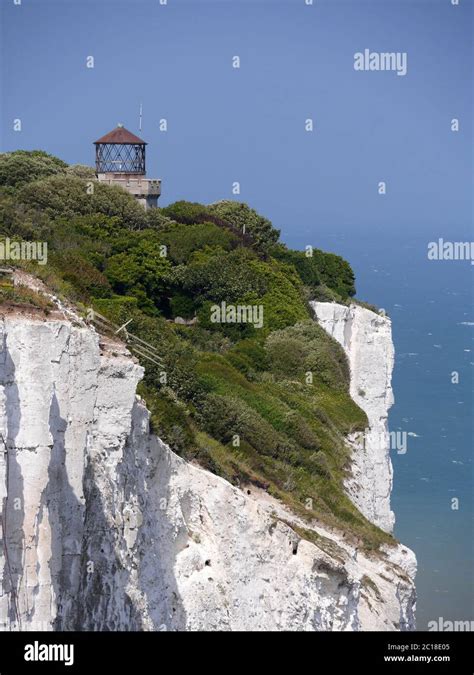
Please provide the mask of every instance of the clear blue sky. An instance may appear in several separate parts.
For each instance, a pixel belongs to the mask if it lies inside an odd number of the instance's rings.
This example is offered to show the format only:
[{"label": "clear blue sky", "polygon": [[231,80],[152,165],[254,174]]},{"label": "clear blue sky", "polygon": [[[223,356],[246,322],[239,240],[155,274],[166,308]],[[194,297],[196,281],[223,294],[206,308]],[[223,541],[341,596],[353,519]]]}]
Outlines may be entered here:
[{"label": "clear blue sky", "polygon": [[[302,0],[169,0],[165,7],[157,0],[23,0],[19,7],[11,0],[2,0],[2,69],[3,91],[1,146],[3,150],[41,148],[71,163],[93,163],[93,141],[120,122],[137,133],[139,102],[144,104],[143,136],[148,142],[148,175],[163,178],[162,205],[180,198],[208,202],[230,197],[233,180],[241,182],[241,198],[272,219],[287,241],[317,240],[318,232],[426,231],[447,238],[450,230],[468,227],[472,218],[472,1],[463,0],[454,8],[449,0],[315,0],[311,7]],[[367,48],[373,51],[395,51],[408,53],[408,74],[403,78],[392,72],[358,72],[353,69],[354,53]],[[459,117],[462,131],[453,134],[449,120]],[[305,118],[314,118],[315,132],[304,132]],[[377,194],[377,183],[387,181],[387,196]],[[12,131],[14,117],[22,119],[22,132]],[[159,132],[159,118],[168,119],[168,132]],[[241,69],[232,69],[232,56],[241,56]],[[95,57],[95,69],[86,69],[87,55]]]}]

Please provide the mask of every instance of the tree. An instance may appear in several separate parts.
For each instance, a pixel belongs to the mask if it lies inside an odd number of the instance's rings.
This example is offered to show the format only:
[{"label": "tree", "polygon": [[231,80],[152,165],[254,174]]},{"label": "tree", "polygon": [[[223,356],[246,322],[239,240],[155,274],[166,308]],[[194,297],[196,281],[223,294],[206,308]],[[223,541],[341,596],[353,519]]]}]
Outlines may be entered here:
[{"label": "tree", "polygon": [[169,287],[171,266],[168,260],[160,256],[160,249],[158,244],[151,241],[143,240],[129,250],[115,254],[107,260],[104,273],[117,294],[137,297],[141,309],[146,312],[155,313]]},{"label": "tree", "polygon": [[273,228],[272,223],[266,218],[258,214],[255,210],[250,208],[247,204],[230,200],[223,200],[210,205],[208,208],[209,212],[228,222],[241,231],[251,236],[257,250],[264,253],[268,251],[270,247],[278,241],[280,233],[277,229]]},{"label": "tree", "polygon": [[61,160],[45,152],[37,150],[33,151],[18,150],[14,152],[0,154],[0,186],[6,186],[16,188],[27,183],[49,176],[64,173],[68,165]]}]

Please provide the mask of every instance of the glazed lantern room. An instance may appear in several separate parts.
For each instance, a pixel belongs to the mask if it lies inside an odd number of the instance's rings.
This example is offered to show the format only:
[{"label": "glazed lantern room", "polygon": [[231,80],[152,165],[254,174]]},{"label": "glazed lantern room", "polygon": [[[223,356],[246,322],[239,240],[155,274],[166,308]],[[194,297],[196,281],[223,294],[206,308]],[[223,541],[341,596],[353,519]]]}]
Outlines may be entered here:
[{"label": "glazed lantern room", "polygon": [[129,131],[119,124],[114,130],[95,141],[94,144],[96,148],[96,174],[112,173],[117,174],[117,173],[141,175],[145,175],[146,171],[145,158],[145,147],[147,143]]}]

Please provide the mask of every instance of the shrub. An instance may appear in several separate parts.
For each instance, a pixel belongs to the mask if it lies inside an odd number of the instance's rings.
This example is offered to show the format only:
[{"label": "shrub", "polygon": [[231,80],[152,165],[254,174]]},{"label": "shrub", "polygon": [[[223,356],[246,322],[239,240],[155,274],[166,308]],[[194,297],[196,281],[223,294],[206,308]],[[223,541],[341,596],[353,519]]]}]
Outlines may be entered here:
[{"label": "shrub", "polygon": [[71,165],[66,168],[66,174],[77,177],[84,180],[95,180],[96,176],[95,169],[89,166],[80,164],[74,164],[76,165]]},{"label": "shrub", "polygon": [[269,456],[283,458],[295,449],[289,439],[277,433],[273,427],[255,410],[242,400],[238,398],[213,394],[209,394],[199,408],[199,419],[205,430],[218,440],[224,443],[230,442],[236,433],[251,446],[257,448],[259,452]]},{"label": "shrub", "polygon": [[355,295],[354,275],[349,263],[339,256],[331,253],[327,253],[315,248],[312,249],[312,255],[308,255],[304,252],[288,249],[284,244],[278,244],[271,248],[271,255],[277,259],[294,266],[302,282],[313,291],[313,297],[323,300],[327,297],[339,300],[344,300]]},{"label": "shrub", "polygon": [[165,292],[169,287],[171,263],[165,258],[160,256],[161,251],[159,245],[147,239],[140,239],[136,241],[132,241],[130,249],[116,254],[107,259],[105,267],[105,274],[115,292],[119,294],[130,295],[137,297],[144,311],[148,312],[158,308]]},{"label": "shrub", "polygon": [[202,300],[208,299],[218,303],[225,301],[229,303],[234,303],[252,291],[258,294],[264,293],[267,287],[264,277],[260,270],[252,265],[255,256],[247,249],[239,248],[227,253],[221,249],[207,249],[195,252],[192,256],[187,266],[181,270],[175,278],[183,287],[185,291]]},{"label": "shrub", "polygon": [[278,244],[271,249],[271,255],[281,261],[294,266],[300,278],[305,285],[314,288],[320,285],[320,279],[318,269],[315,258],[307,256],[304,252],[289,249],[283,244]]},{"label": "shrub", "polygon": [[188,225],[178,224],[168,228],[164,231],[160,233],[160,241],[168,247],[168,253],[170,260],[178,264],[187,263],[193,252],[206,248],[217,248],[221,251],[229,251],[237,246],[238,240],[231,232],[222,229],[212,223],[203,223]]},{"label": "shrub", "polygon": [[265,370],[268,366],[267,354],[264,348],[262,341],[258,339],[250,339],[246,338],[239,341],[226,355],[226,359],[236,368],[245,374],[248,379],[254,379],[257,372]]},{"label": "shrub", "polygon": [[171,219],[180,223],[189,224],[198,223],[206,216],[208,209],[206,206],[198,203],[181,200],[173,203],[161,209],[161,214]]},{"label": "shrub", "polygon": [[173,451],[180,455],[186,455],[194,448],[194,434],[189,417],[184,406],[175,401],[169,391],[163,389],[159,394],[152,388],[144,383],[139,383],[138,392],[146,401],[147,407],[150,412],[150,430],[162,440],[168,444]]},{"label": "shrub", "polygon": [[17,188],[27,183],[43,178],[65,172],[67,164],[61,160],[45,152],[37,150],[33,151],[18,150],[14,152],[0,154],[0,185]]},{"label": "shrub", "polygon": [[341,298],[346,299],[355,295],[355,281],[354,274],[351,267],[348,262],[336,254],[324,252],[318,249],[314,249],[313,252],[322,283],[323,283],[338,294]]},{"label": "shrub", "polygon": [[24,185],[20,190],[19,197],[21,201],[31,207],[41,210],[53,218],[61,216],[69,218],[79,215],[95,214],[99,213],[108,216],[116,216],[121,227],[131,230],[144,228],[147,224],[146,212],[134,197],[118,186],[111,186],[98,182],[94,182],[94,191],[90,194],[86,181],[73,175],[55,175]]},{"label": "shrub", "polygon": [[73,285],[80,295],[81,299],[88,299],[89,297],[104,298],[111,296],[112,290],[108,280],[102,273],[91,264],[77,251],[68,251],[58,254],[54,254],[52,262],[56,269],[62,271],[62,278]]},{"label": "shrub", "polygon": [[308,347],[300,338],[289,335],[287,331],[277,331],[270,334],[266,342],[266,348],[267,356],[271,366],[271,370],[279,377],[295,377],[302,374],[305,362],[308,352]]},{"label": "shrub", "polygon": [[257,330],[252,323],[235,323],[213,322],[212,317],[216,303],[207,299],[202,303],[197,312],[198,320],[200,327],[212,332],[216,331],[220,332],[234,342],[254,336]]},{"label": "shrub", "polygon": [[262,252],[268,251],[272,245],[278,241],[280,231],[274,228],[268,219],[260,215],[253,209],[244,203],[230,200],[223,200],[212,204],[208,207],[209,212],[228,222],[241,231],[244,231],[251,236],[257,249]]},{"label": "shrub", "polygon": [[329,337],[321,327],[313,321],[306,321],[287,328],[283,330],[276,331],[269,335],[266,341],[265,346],[272,370],[279,378],[298,377],[303,378],[307,372],[311,372],[313,376],[328,385],[337,388],[348,390],[349,382],[349,368],[345,354],[341,346]]},{"label": "shrub", "polygon": [[181,293],[176,293],[171,299],[170,304],[173,317],[181,317],[186,319],[190,319],[194,316],[196,309],[195,303],[192,298]]},{"label": "shrub", "polygon": [[266,291],[255,302],[263,305],[264,313],[264,327],[261,333],[265,335],[271,332],[292,325],[307,318],[308,312],[302,293],[302,285],[295,271],[292,267],[274,260],[269,260],[268,262],[256,261],[251,262],[251,267],[264,281],[266,285]]},{"label": "shrub", "polygon": [[163,213],[163,209],[159,208],[151,208],[146,211],[146,214],[148,226],[154,229],[159,230],[170,227],[176,224],[175,221],[170,218]]}]

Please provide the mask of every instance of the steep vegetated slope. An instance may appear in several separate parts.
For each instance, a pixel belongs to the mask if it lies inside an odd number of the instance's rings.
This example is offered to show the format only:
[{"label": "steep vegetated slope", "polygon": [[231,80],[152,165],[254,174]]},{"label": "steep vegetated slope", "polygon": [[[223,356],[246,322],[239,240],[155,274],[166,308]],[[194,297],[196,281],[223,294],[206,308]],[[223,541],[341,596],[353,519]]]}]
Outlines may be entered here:
[{"label": "steep vegetated slope", "polygon": [[[48,242],[48,265],[22,261],[13,263],[40,277],[57,296],[74,303],[85,316],[90,306],[118,325],[130,321],[129,330],[153,346],[164,362],[162,368],[143,359],[145,373],[139,389],[151,413],[151,429],[182,458],[194,461],[237,486],[259,486],[288,506],[303,519],[340,530],[368,551],[393,542],[391,535],[368,521],[345,492],[351,469],[351,448],[345,437],[367,428],[367,416],[350,395],[350,371],[343,348],[314,321],[310,300],[348,304],[355,293],[353,271],[343,258],[314,249],[312,255],[286,248],[270,222],[243,203],[225,201],[210,205],[183,202],[146,212],[123,190],[96,183],[90,168],[70,165],[39,151],[0,155],[0,234],[11,239]],[[221,303],[263,307],[263,324],[212,322],[212,307]],[[0,298],[5,305],[35,306],[46,313],[51,310],[42,295],[6,285],[0,288]],[[174,323],[175,317],[198,321],[190,325]]]}]

